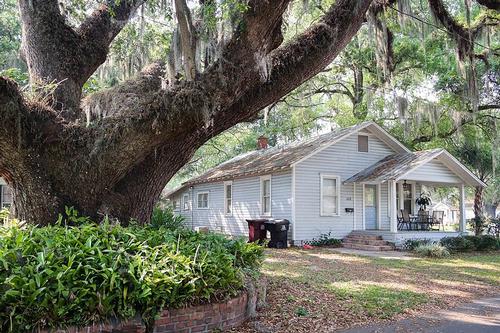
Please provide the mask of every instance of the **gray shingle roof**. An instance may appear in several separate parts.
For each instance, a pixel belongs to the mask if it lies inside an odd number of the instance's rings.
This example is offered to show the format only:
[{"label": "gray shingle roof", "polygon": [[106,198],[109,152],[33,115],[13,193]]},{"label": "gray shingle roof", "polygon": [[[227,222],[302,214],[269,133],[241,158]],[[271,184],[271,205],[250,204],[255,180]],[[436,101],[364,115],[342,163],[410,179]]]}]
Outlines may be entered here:
[{"label": "gray shingle roof", "polygon": [[277,147],[249,152],[238,156],[223,163],[199,176],[189,180],[182,185],[187,186],[197,184],[218,181],[253,175],[264,174],[288,169],[296,162],[316,151],[335,142],[348,135],[371,124],[371,122],[365,122],[354,126],[333,131],[304,141],[291,143],[282,147]]},{"label": "gray shingle roof", "polygon": [[374,181],[380,181],[382,182],[390,180],[394,180],[415,168],[426,163],[443,152],[443,149],[433,149],[414,152],[407,152],[390,155],[363,170],[343,182],[346,183]]}]

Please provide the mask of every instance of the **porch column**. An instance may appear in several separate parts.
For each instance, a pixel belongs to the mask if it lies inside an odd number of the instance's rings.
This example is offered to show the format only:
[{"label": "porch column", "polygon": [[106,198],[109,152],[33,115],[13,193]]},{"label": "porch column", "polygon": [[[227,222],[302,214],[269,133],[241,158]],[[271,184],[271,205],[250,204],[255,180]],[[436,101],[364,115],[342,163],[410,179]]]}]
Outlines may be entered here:
[{"label": "porch column", "polygon": [[393,232],[397,232],[397,214],[396,185],[397,185],[395,181],[389,181],[388,184],[389,184],[390,192],[390,210],[391,208],[390,217],[390,231]]},{"label": "porch column", "polygon": [[466,218],[465,199],[465,185],[461,184],[459,188],[460,194],[460,212],[459,231],[462,232],[466,232]]}]

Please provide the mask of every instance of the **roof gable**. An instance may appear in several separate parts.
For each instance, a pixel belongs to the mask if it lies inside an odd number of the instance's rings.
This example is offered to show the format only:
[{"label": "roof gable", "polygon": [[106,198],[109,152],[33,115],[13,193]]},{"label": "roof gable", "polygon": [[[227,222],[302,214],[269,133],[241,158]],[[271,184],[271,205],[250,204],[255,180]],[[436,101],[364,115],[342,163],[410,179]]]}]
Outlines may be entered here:
[{"label": "roof gable", "polygon": [[399,181],[412,172],[432,161],[437,160],[466,183],[468,186],[485,186],[484,182],[479,179],[469,170],[444,149],[432,149],[430,150],[402,153],[390,155],[363,170],[349,178],[344,183],[376,181],[382,182],[391,180],[395,181]]},{"label": "roof gable", "polygon": [[237,178],[246,177],[288,170],[296,164],[306,159],[331,146],[349,136],[354,134],[362,130],[367,130],[379,138],[390,147],[397,152],[410,152],[407,148],[378,125],[371,121],[369,121],[346,128],[340,129],[302,141],[294,142],[285,146],[253,151],[240,155],[223,163],[199,176],[191,179],[186,182],[179,188],[169,193],[170,196],[184,187],[202,183],[221,181]]}]

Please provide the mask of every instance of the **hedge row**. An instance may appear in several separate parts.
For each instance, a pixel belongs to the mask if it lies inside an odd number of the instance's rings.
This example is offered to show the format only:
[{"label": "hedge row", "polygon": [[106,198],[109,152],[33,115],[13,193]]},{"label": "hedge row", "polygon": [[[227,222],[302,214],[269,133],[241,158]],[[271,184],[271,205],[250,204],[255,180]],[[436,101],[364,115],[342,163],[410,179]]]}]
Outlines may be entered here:
[{"label": "hedge row", "polygon": [[40,327],[83,326],[91,323],[115,319],[126,319],[139,315],[149,323],[162,308],[176,308],[189,304],[197,304],[225,298],[237,294],[243,286],[244,273],[258,268],[263,258],[263,249],[255,244],[248,244],[242,240],[230,240],[220,235],[195,233],[187,230],[169,230],[163,227],[123,227],[118,225],[86,223],[78,227],[57,226],[18,228],[0,228],[0,324],[3,329],[18,332]]}]

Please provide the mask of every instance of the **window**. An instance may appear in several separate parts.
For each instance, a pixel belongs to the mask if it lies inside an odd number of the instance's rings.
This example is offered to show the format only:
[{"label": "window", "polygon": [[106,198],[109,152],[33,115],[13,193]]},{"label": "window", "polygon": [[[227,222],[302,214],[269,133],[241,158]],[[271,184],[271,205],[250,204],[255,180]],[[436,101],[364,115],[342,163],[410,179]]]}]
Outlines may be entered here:
[{"label": "window", "polygon": [[190,210],[189,193],[188,195],[187,193],[183,195],[183,209],[186,210]]},{"label": "window", "polygon": [[225,205],[224,207],[225,215],[230,216],[232,215],[232,182],[225,182],[224,185],[224,191]]},{"label": "window", "polygon": [[13,201],[12,196],[12,192],[11,188],[6,185],[2,185],[1,188],[1,204],[2,208],[10,208],[12,204]]},{"label": "window", "polygon": [[197,197],[197,208],[200,209],[208,209],[209,207],[209,192],[198,192]]},{"label": "window", "polygon": [[270,216],[271,214],[271,176],[264,176],[262,177],[261,178],[261,214],[266,216]]},{"label": "window", "polygon": [[321,216],[334,216],[339,215],[340,197],[340,177],[337,176],[321,175]]},{"label": "window", "polygon": [[172,204],[173,210],[177,210],[179,208],[178,201],[174,199],[173,201],[172,199]]},{"label": "window", "polygon": [[364,135],[358,135],[358,152],[368,152],[368,136]]}]

